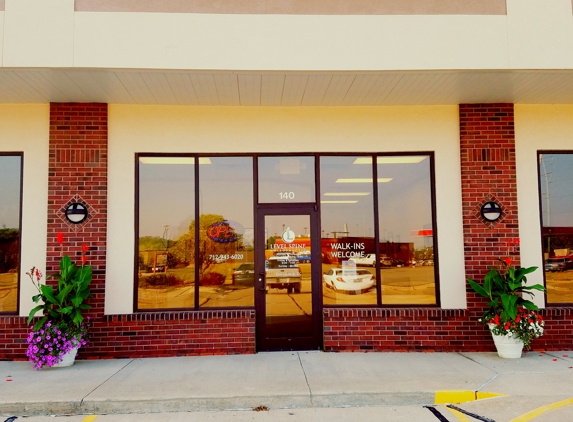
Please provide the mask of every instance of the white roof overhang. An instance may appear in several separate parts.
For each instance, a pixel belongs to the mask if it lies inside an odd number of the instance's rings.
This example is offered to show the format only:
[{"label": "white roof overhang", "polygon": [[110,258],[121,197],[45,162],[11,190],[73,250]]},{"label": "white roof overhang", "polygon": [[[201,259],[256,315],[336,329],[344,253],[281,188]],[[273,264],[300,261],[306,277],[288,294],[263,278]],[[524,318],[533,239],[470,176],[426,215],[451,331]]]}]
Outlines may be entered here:
[{"label": "white roof overhang", "polygon": [[573,70],[455,70],[342,72],[338,71],[286,72],[232,71],[202,71],[53,68],[45,69],[1,68],[0,73],[0,103],[97,102],[120,104],[232,106],[380,106],[403,105],[448,105],[464,103],[483,103],[562,104],[573,103]]}]

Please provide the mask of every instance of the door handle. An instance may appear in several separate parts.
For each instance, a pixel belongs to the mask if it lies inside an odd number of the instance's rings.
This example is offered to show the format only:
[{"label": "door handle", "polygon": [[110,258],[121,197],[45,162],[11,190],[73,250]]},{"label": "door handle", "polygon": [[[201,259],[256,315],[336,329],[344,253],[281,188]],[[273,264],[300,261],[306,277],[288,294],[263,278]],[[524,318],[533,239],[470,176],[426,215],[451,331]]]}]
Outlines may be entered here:
[{"label": "door handle", "polygon": [[265,274],[266,273],[262,272],[260,273],[259,274],[259,278],[258,280],[260,285],[259,290],[262,291],[266,291],[266,279]]}]

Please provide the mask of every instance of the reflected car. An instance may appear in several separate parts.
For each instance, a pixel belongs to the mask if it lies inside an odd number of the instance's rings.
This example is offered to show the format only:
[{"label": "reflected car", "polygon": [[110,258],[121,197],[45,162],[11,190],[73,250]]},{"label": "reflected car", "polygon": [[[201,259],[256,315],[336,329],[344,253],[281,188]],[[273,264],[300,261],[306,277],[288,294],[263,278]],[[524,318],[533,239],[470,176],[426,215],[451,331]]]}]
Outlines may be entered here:
[{"label": "reflected car", "polygon": [[365,291],[371,289],[375,283],[375,277],[370,271],[363,269],[358,269],[354,271],[350,270],[344,270],[341,268],[333,268],[323,274],[323,279],[326,285],[333,288],[336,291],[344,291],[348,292],[353,291]]},{"label": "reflected car", "polygon": [[297,261],[297,255],[293,253],[287,252],[278,252],[271,258],[282,259],[286,259],[290,261]]},{"label": "reflected car", "polygon": [[277,255],[269,258],[265,263],[266,284],[268,288],[286,289],[288,294],[293,293],[300,293],[302,284],[302,273],[295,256],[294,261],[291,256]]},{"label": "reflected car", "polygon": [[232,276],[232,284],[235,285],[254,286],[254,262],[246,262],[241,264],[233,271]]},{"label": "reflected car", "polygon": [[388,258],[383,258],[380,263],[380,268],[383,269],[390,269],[392,266],[392,260]]},{"label": "reflected car", "polygon": [[551,258],[547,259],[545,263],[544,268],[546,272],[557,272],[557,271],[561,272],[566,270],[573,269],[573,262],[571,259],[563,257],[564,258]]}]

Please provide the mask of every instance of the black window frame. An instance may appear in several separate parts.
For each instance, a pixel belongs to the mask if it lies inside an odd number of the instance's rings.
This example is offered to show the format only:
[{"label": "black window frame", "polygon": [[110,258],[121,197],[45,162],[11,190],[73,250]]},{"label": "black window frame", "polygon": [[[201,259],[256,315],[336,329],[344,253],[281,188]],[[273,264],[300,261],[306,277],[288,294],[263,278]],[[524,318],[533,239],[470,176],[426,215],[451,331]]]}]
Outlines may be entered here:
[{"label": "black window frame", "polygon": [[0,151],[0,157],[9,156],[20,157],[20,177],[19,208],[18,223],[19,227],[18,240],[18,257],[17,276],[16,311],[4,311],[0,310],[0,316],[20,315],[20,300],[22,277],[21,278],[22,262],[22,234],[23,230],[22,223],[23,209],[24,165],[24,152],[20,151]]},{"label": "black window frame", "polygon": [[[538,183],[539,217],[540,221],[539,226],[539,234],[542,266],[541,270],[543,275],[543,286],[547,288],[547,283],[546,272],[544,268],[546,261],[544,255],[544,234],[543,211],[543,200],[541,186],[541,157],[543,154],[564,155],[571,155],[573,158],[573,149],[571,150],[537,150],[537,172],[538,176],[537,179]],[[549,302],[548,298],[547,289],[544,292],[544,296],[545,306],[549,308],[552,307],[568,307],[573,306],[573,302]]]},{"label": "black window frame", "polygon": [[[321,214],[320,157],[343,156],[372,157],[374,220],[374,236],[376,253],[379,257],[379,227],[377,165],[377,157],[396,156],[427,156],[429,160],[429,169],[433,240],[434,264],[435,304],[382,304],[382,288],[381,283],[377,283],[377,304],[352,305],[346,304],[322,304],[324,308],[441,308],[440,291],[438,234],[436,207],[435,158],[435,151],[403,151],[401,152],[366,152],[314,153],[310,152],[292,153],[189,153],[144,152],[135,153],[135,185],[134,254],[134,279],[133,308],[135,313],[191,311],[242,310],[255,308],[255,306],[235,307],[211,307],[207,308],[199,306],[199,281],[197,265],[195,272],[195,291],[194,306],[185,308],[166,308],[138,309],[139,206],[139,158],[144,157],[177,157],[194,158],[195,170],[195,180],[194,217],[196,221],[199,215],[199,159],[207,157],[253,157],[253,214],[256,218],[258,205],[267,206],[280,203],[258,203],[258,157],[279,157],[310,156],[315,158],[315,193],[316,203],[304,202],[303,205],[314,205],[318,213],[318,221],[321,225]],[[380,264],[376,265],[376,278],[380,281]],[[199,238],[199,225],[195,224],[195,240]],[[288,207],[301,205],[297,203],[281,204]],[[198,260],[199,250],[195,247],[195,260]]]}]

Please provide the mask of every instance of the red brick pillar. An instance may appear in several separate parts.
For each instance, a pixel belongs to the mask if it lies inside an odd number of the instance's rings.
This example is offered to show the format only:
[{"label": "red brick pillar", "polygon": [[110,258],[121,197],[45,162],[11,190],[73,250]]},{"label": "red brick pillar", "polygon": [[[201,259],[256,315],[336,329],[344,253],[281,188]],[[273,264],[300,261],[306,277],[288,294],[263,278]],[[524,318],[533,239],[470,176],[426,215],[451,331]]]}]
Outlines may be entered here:
[{"label": "red brick pillar", "polygon": [[[460,127],[461,164],[465,260],[466,276],[481,281],[491,265],[499,258],[507,256],[508,252],[507,244],[518,237],[517,193],[515,151],[514,112],[513,104],[463,104],[459,105]],[[495,201],[501,206],[502,212],[501,218],[493,224],[482,218],[480,213],[481,205],[487,201]],[[511,257],[515,264],[519,266],[519,253],[512,248]],[[476,306],[474,295],[470,295],[468,305],[470,309]],[[480,302],[480,311],[484,307]]]},{"label": "red brick pillar", "polygon": [[[76,264],[81,262],[81,244],[88,244],[87,263],[93,266],[92,297],[88,303],[92,305],[91,316],[103,315],[107,217],[107,199],[108,133],[107,129],[108,111],[107,104],[87,103],[51,103],[50,108],[48,208],[47,274],[53,274],[59,271],[59,261],[63,253],[67,254]],[[88,208],[88,217],[83,224],[72,224],[66,218],[64,212],[67,205],[72,202],[80,202]],[[57,243],[56,234],[61,232],[64,236],[63,246]]]}]

